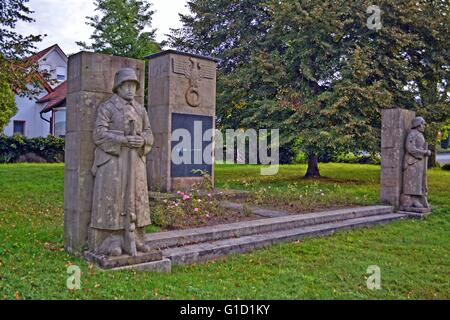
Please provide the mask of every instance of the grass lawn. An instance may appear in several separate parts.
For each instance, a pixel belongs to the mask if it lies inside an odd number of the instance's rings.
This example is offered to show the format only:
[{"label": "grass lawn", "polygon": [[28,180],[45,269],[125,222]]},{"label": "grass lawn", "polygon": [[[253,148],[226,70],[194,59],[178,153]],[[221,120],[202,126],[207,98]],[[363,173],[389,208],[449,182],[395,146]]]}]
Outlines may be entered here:
[{"label": "grass lawn", "polygon": [[[65,253],[63,249],[63,164],[14,164],[0,166],[0,299],[367,299],[450,299],[450,172],[437,169],[429,170],[430,201],[434,208],[433,214],[424,221],[406,220],[367,229],[339,232],[332,236],[279,245],[242,255],[233,255],[221,260],[197,265],[174,267],[171,274],[142,273],[133,271],[105,272],[91,266],[83,260]],[[328,178],[317,182],[300,179],[307,168],[303,165],[282,166],[277,176],[259,176],[259,166],[216,165],[216,186],[253,190],[261,203],[275,202],[312,208],[316,206],[373,204],[378,202],[379,166],[366,165],[322,164],[321,173]],[[73,264],[80,266],[82,271],[81,290],[70,291],[66,287],[67,267]],[[381,269],[381,290],[368,290],[366,286],[366,271],[369,265],[378,265]]]}]

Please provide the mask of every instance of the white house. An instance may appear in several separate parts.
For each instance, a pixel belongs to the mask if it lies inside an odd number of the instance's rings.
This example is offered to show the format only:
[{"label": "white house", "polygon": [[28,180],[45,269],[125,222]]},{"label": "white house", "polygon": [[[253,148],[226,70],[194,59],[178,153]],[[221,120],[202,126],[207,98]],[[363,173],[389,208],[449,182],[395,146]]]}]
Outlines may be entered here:
[{"label": "white house", "polygon": [[56,44],[33,55],[30,59],[39,65],[39,71],[50,74],[50,79],[55,80],[48,83],[43,83],[43,89],[39,94],[32,98],[16,95],[15,100],[18,111],[11,119],[8,125],[4,128],[3,132],[7,135],[11,136],[15,133],[20,133],[27,137],[44,137],[50,134],[61,136],[65,136],[65,107],[67,66],[68,58],[58,45]]}]

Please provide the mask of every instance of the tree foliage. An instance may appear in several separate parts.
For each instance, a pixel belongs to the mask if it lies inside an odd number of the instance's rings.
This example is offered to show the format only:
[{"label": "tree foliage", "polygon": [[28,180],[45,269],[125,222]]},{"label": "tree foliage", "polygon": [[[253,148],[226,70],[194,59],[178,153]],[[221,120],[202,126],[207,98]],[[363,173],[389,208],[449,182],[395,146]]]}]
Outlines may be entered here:
[{"label": "tree foliage", "polygon": [[[431,144],[436,143],[437,129],[450,117],[448,81],[449,77],[449,43],[450,14],[448,1],[382,0],[377,3],[381,9],[382,29],[370,29],[367,24],[369,16],[367,9],[372,3],[368,1],[321,0],[211,1],[192,0],[188,4],[192,14],[182,17],[183,27],[172,32],[171,44],[180,49],[211,55],[226,60],[220,65],[221,73],[218,79],[218,111],[219,127],[279,127],[285,144],[300,137],[302,149],[309,155],[308,176],[318,176],[317,158],[322,154],[331,152],[366,151],[375,152],[379,150],[380,130],[380,109],[398,107],[415,110],[432,124],[429,131]],[[245,12],[245,7],[254,9]]]},{"label": "tree foliage", "polygon": [[[33,53],[36,48],[34,44],[42,40],[42,35],[29,35],[25,36],[17,33],[14,29],[17,23],[21,21],[29,23],[35,21],[28,16],[33,13],[26,5],[27,0],[3,0],[0,4],[0,130],[2,130],[16,112],[16,108],[14,100],[14,93],[31,96],[40,90],[39,86],[41,82],[37,69],[37,65],[30,60],[25,58]],[[35,86],[28,86],[31,82]]]},{"label": "tree foliage", "polygon": [[2,129],[8,124],[10,119],[16,114],[17,110],[15,103],[14,97],[14,93],[7,79],[4,79],[3,75],[0,72],[0,129]]},{"label": "tree foliage", "polygon": [[77,42],[78,45],[85,49],[100,53],[142,59],[147,55],[160,51],[160,46],[155,40],[155,29],[146,30],[151,27],[152,16],[154,12],[151,8],[152,4],[144,0],[95,0],[96,10],[101,14],[90,17],[86,17],[89,21],[85,23],[95,29],[91,36],[92,44],[88,44],[82,41]]},{"label": "tree foliage", "polygon": [[219,58],[220,60],[217,80],[217,128],[240,128],[244,126],[241,120],[249,115],[245,113],[246,105],[241,95],[246,95],[245,88],[237,89],[237,82],[241,76],[239,71],[248,64],[253,54],[257,49],[264,45],[262,41],[267,33],[269,26],[264,23],[268,18],[268,7],[263,5],[261,0],[221,0],[207,1],[193,0],[186,3],[192,13],[184,15],[180,14],[180,19],[182,23],[182,27],[178,29],[172,29],[169,39],[169,46],[179,50]]}]

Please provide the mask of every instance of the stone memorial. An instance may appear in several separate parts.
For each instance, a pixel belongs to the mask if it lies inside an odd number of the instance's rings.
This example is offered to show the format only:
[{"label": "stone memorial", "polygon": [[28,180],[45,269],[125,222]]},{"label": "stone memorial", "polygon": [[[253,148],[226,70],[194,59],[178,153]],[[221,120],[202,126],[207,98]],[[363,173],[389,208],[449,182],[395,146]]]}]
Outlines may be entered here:
[{"label": "stone memorial", "polygon": [[425,130],[426,121],[421,117],[416,117],[412,122],[411,129],[406,138],[405,143],[405,153],[403,163],[403,187],[401,199],[401,208],[406,211],[410,211],[422,213],[429,212],[430,208],[427,198],[428,193],[427,182],[427,160],[431,153],[426,142],[423,134]]},{"label": "stone memorial", "polygon": [[93,200],[91,220],[91,234],[89,249],[106,255],[119,256],[123,252],[136,257],[137,251],[144,252],[149,251],[144,242],[144,227],[150,224],[150,213],[146,172],[146,155],[150,150],[153,143],[153,137],[145,107],[134,101],[135,91],[140,85],[134,70],[130,68],[124,68],[116,72],[113,90],[114,94],[99,106],[93,135],[96,148],[92,173],[94,177]]},{"label": "stone memorial", "polygon": [[426,173],[427,163],[427,158],[430,154],[427,148],[423,134],[425,127],[425,122],[423,118],[417,117],[414,111],[399,109],[382,109],[381,153],[381,185],[380,196],[383,203],[391,205],[397,210],[414,213],[423,214],[429,213],[431,210],[427,200],[427,177]]},{"label": "stone memorial", "polygon": [[[168,50],[147,57],[149,64],[148,112],[155,141],[154,145],[147,158],[147,171],[150,191],[170,192],[182,189],[188,189],[203,179],[199,171],[207,172],[214,182],[213,153],[213,131],[215,127],[216,68],[217,60],[210,58],[172,50]],[[183,141],[183,137],[178,136],[176,132],[185,132],[190,134],[190,141]],[[172,161],[172,152],[183,158],[189,160],[180,162]],[[180,142],[184,146],[180,148]]]},{"label": "stone memorial", "polygon": [[142,269],[164,270],[170,267],[170,261],[163,261],[161,252],[149,249],[145,243],[144,227],[151,223],[146,168],[146,156],[152,146],[154,141],[149,119],[143,104],[144,62],[139,60],[85,52],[81,52],[69,58],[68,81],[65,183],[65,249],[71,253],[83,254],[89,260],[104,268],[113,268],[137,265]]},{"label": "stone memorial", "polygon": [[[150,214],[149,191],[169,192],[191,188],[195,184],[203,181],[202,173],[207,172],[213,180],[216,76],[216,59],[169,50],[148,57],[149,63],[148,109],[143,108],[145,63],[139,60],[85,52],[70,56],[68,70],[67,121],[64,207],[65,247],[67,251],[80,255],[104,269],[133,269],[169,272],[172,264],[183,264],[212,259],[231,252],[243,252],[282,241],[300,239],[307,235],[328,234],[336,229],[377,224],[407,217],[423,216],[431,211],[427,198],[427,158],[430,154],[424,136],[425,120],[409,110],[391,109],[382,111],[382,143],[381,200],[390,206],[374,206],[338,210],[322,213],[292,215],[286,212],[257,208],[252,211],[265,219],[191,229],[145,234],[145,227],[151,224]],[[228,203],[228,208],[235,208],[236,204]],[[313,231],[309,226],[309,222],[316,226]]]}]

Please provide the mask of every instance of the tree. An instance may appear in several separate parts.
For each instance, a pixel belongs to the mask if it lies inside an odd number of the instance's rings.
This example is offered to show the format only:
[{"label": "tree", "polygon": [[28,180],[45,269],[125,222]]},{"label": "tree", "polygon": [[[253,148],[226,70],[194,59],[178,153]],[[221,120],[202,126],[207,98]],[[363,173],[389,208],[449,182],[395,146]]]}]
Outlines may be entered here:
[{"label": "tree", "polygon": [[[317,0],[253,1],[253,5],[263,14],[255,15],[254,19],[257,29],[253,30],[253,23],[248,24],[249,33],[246,38],[237,31],[237,36],[231,40],[222,35],[230,28],[245,29],[237,21],[246,14],[234,0],[228,7],[219,0],[206,3],[202,1],[191,1],[190,6],[194,16],[184,20],[183,37],[177,36],[177,43],[194,39],[199,41],[187,43],[186,48],[202,49],[196,46],[212,41],[215,55],[220,58],[233,56],[234,52],[246,52],[242,63],[235,64],[232,58],[232,68],[225,68],[225,77],[218,77],[218,119],[231,118],[230,122],[222,121],[227,125],[280,128],[284,141],[288,142],[300,137],[302,147],[309,157],[306,177],[320,177],[317,159],[324,153],[347,151],[378,151],[380,136],[380,109],[394,107],[413,109],[438,126],[449,117],[448,98],[448,75],[449,5],[444,1],[379,0],[382,12],[382,29],[370,29],[367,24],[370,1]],[[427,89],[422,85],[425,79]]]},{"label": "tree", "polygon": [[[25,4],[29,0],[5,0],[0,3],[0,109],[0,130],[2,130],[16,112],[16,108],[14,100],[14,92],[23,95],[31,96],[39,90],[40,78],[37,69],[37,65],[26,57],[32,54],[36,48],[34,44],[42,40],[42,35],[33,35],[23,36],[14,31],[17,22],[22,21],[30,23],[34,21],[29,15],[33,13]],[[35,86],[28,86],[31,82]]]},{"label": "tree", "polygon": [[287,75],[286,81],[280,88],[278,101],[287,100],[286,106],[294,111],[287,122],[297,128],[309,158],[306,177],[319,176],[317,156],[329,149],[333,151],[378,151],[380,122],[379,110],[383,108],[398,107],[415,110],[431,123],[429,134],[431,148],[435,147],[438,128],[450,117],[448,81],[449,77],[449,6],[447,2],[409,1],[386,0],[379,2],[382,12],[382,28],[377,30],[368,29],[366,10],[371,5],[369,1],[297,1],[288,0],[281,3],[274,2],[271,8],[271,23],[273,27],[268,35],[270,42],[279,41],[276,51]]},{"label": "tree", "polygon": [[144,0],[95,0],[96,10],[100,12],[102,16],[98,15],[90,17],[85,17],[89,20],[86,24],[93,27],[94,31],[90,38],[93,42],[90,45],[83,41],[75,42],[80,46],[85,49],[100,53],[108,54],[127,57],[141,59],[150,54],[160,51],[160,46],[155,39],[155,28],[145,32],[146,27],[151,27],[152,16],[155,12],[151,10],[151,4]]},{"label": "tree", "polygon": [[261,41],[267,33],[269,26],[263,23],[268,19],[267,6],[260,0],[216,0],[212,1],[196,0],[186,2],[191,13],[184,15],[180,14],[181,28],[171,30],[168,43],[171,47],[184,51],[214,57],[220,59],[217,80],[217,127],[222,129],[227,128],[237,129],[241,127],[242,121],[247,115],[243,113],[246,109],[241,98],[243,92],[235,90],[239,76],[239,70],[248,63],[253,51],[263,45]]},{"label": "tree", "polygon": [[3,74],[0,74],[0,129],[2,130],[6,124],[8,124],[9,120],[16,114],[17,110],[15,103],[14,97],[14,93],[10,86],[9,82],[5,78],[4,80]]},{"label": "tree", "polygon": [[242,64],[247,62],[252,52],[261,45],[260,41],[267,32],[268,26],[262,23],[268,18],[267,7],[259,0],[216,0],[212,1],[196,0],[186,2],[191,13],[184,15],[180,13],[180,20],[183,26],[178,29],[172,29],[169,38],[169,45],[180,50],[220,58],[220,68],[223,73],[228,74]]},{"label": "tree", "polygon": [[448,44],[450,39],[450,2],[446,1],[433,1],[427,4],[422,2],[420,6],[421,14],[415,17],[420,20],[412,24],[413,32],[419,35],[420,39],[415,46],[408,50],[408,56],[414,68],[419,72],[418,76],[414,79],[414,84],[418,94],[418,102],[414,109],[428,121],[427,137],[432,154],[428,161],[428,166],[432,167],[436,166],[436,147],[440,130],[445,124],[450,122],[450,49]]}]

